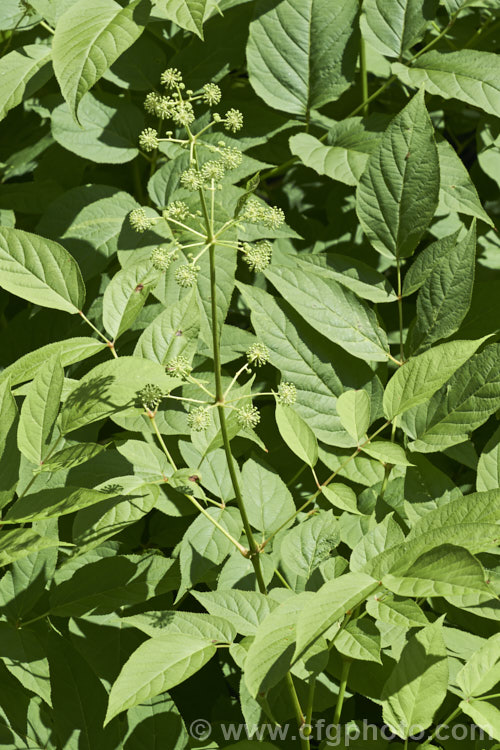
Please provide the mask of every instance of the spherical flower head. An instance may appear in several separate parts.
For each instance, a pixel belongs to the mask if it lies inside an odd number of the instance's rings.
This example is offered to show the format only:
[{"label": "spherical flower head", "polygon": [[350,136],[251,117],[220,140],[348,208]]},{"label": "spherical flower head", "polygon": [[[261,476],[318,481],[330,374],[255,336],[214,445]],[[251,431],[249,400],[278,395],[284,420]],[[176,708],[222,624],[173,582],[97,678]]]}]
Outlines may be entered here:
[{"label": "spherical flower head", "polygon": [[155,107],[154,114],[158,117],[162,119],[168,119],[173,117],[176,107],[176,102],[172,98],[165,96],[158,96],[155,103]]},{"label": "spherical flower head", "polygon": [[237,409],[237,421],[241,427],[250,429],[256,427],[260,420],[260,415],[258,409],[254,406],[249,404]]},{"label": "spherical flower head", "polygon": [[198,190],[203,184],[203,179],[200,173],[195,168],[191,167],[182,173],[180,178],[180,182],[183,187],[189,190],[194,191]]},{"label": "spherical flower head", "polygon": [[163,212],[164,219],[172,218],[181,221],[188,217],[190,214],[189,208],[185,202],[177,200],[169,204]]},{"label": "spherical flower head", "polygon": [[188,376],[191,372],[192,368],[188,359],[184,355],[180,355],[167,362],[166,366],[166,370],[174,376],[184,378]]},{"label": "spherical flower head", "polygon": [[172,262],[176,260],[178,256],[177,250],[168,250],[158,245],[152,252],[150,257],[153,267],[157,270],[162,271],[166,271],[172,263]]},{"label": "spherical flower head", "polygon": [[225,171],[224,163],[220,160],[209,160],[202,165],[201,172],[201,177],[204,182],[210,182],[213,180],[217,182],[221,181],[223,179]]},{"label": "spherical flower head", "polygon": [[139,208],[131,211],[129,215],[129,220],[130,224],[134,230],[141,233],[146,231],[152,227],[154,222],[151,218],[147,217],[146,213],[144,208]]},{"label": "spherical flower head", "polygon": [[221,100],[222,95],[219,86],[213,83],[208,83],[203,86],[203,91],[202,98],[204,102],[211,106],[217,105]]},{"label": "spherical flower head", "polygon": [[294,384],[290,382],[283,381],[278,387],[277,401],[284,405],[292,405],[296,402],[297,396],[297,392],[296,388]]},{"label": "spherical flower head", "polygon": [[179,125],[184,126],[188,126],[194,121],[195,117],[194,111],[191,103],[187,101],[180,101],[177,102],[172,115],[172,119]]},{"label": "spherical flower head", "polygon": [[275,207],[267,207],[264,211],[262,219],[262,223],[267,227],[271,229],[276,229],[280,228],[285,221],[285,215],[281,208]]},{"label": "spherical flower head", "polygon": [[269,266],[272,255],[272,246],[270,242],[266,240],[262,240],[254,243],[243,243],[242,249],[244,254],[244,259],[252,271],[264,271]]},{"label": "spherical flower head", "polygon": [[200,432],[206,430],[210,425],[210,415],[208,407],[198,407],[189,412],[187,420],[189,426],[193,431]]},{"label": "spherical flower head", "polygon": [[232,108],[227,111],[224,120],[224,125],[225,129],[234,133],[240,130],[243,126],[243,116],[241,112],[236,109]]},{"label": "spherical flower head", "polygon": [[176,68],[168,68],[162,73],[161,78],[161,83],[167,88],[174,89],[182,83],[182,75],[180,71]]},{"label": "spherical flower head", "polygon": [[261,222],[264,208],[255,198],[249,198],[246,203],[243,211],[241,217],[243,220],[253,224]]},{"label": "spherical flower head", "polygon": [[137,396],[145,409],[152,411],[156,409],[164,396],[162,389],[158,386],[153,384],[146,384],[141,390],[137,392]]},{"label": "spherical flower head", "polygon": [[147,95],[144,101],[144,107],[145,111],[152,115],[156,114],[156,110],[158,99],[161,97],[155,92],[151,92],[147,94]]},{"label": "spherical flower head", "polygon": [[269,362],[270,358],[270,353],[268,347],[262,343],[256,342],[250,346],[246,353],[247,359],[249,363],[254,363],[258,366],[262,366]]},{"label": "spherical flower head", "polygon": [[221,149],[221,159],[226,169],[231,170],[235,169],[241,165],[242,161],[243,155],[240,149],[236,148],[229,147],[225,147]]},{"label": "spherical flower head", "polygon": [[152,128],[147,128],[141,132],[139,136],[139,145],[144,151],[149,152],[157,149],[159,145],[158,134],[157,130]]},{"label": "spherical flower head", "polygon": [[180,265],[175,274],[175,279],[179,286],[184,287],[191,287],[195,284],[197,280],[197,276],[200,269],[201,268],[197,265],[190,264]]}]

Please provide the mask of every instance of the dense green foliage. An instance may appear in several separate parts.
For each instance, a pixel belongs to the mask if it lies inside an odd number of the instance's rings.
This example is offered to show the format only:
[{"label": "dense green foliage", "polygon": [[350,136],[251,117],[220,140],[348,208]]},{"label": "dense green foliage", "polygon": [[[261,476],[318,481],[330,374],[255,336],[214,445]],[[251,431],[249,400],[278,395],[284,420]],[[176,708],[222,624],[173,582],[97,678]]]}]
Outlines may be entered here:
[{"label": "dense green foliage", "polygon": [[[280,749],[500,749],[500,427],[500,247],[495,224],[500,213],[500,0],[91,0],[0,0],[0,511],[0,745],[7,750]],[[357,737],[366,721],[378,726],[375,738]]]}]

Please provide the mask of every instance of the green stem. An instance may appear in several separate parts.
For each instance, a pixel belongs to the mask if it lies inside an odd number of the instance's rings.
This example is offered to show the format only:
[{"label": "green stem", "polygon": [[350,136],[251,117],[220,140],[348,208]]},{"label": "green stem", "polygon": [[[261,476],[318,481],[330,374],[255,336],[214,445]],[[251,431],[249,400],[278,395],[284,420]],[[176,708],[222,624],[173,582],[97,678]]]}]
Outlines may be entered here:
[{"label": "green stem", "polygon": [[360,67],[361,71],[362,93],[362,100],[363,106],[362,111],[365,118],[368,114],[368,76],[366,62],[366,58],[365,43],[363,38],[361,35],[360,44]]},{"label": "green stem", "polygon": [[307,704],[306,709],[306,717],[307,733],[308,737],[311,734],[312,728],[311,724],[312,720],[314,701],[315,690],[316,682],[316,675],[310,676]]},{"label": "green stem", "polygon": [[[305,722],[305,718],[301,708],[291,673],[289,671],[286,676],[286,681],[298,726],[301,730]],[[302,750],[309,750],[310,746],[309,739],[301,734],[300,741]]]},{"label": "green stem", "polygon": [[97,328],[84,314],[82,311],[77,311],[81,317],[98,335],[107,345],[109,347],[114,358],[118,358],[113,342],[111,341],[103,334]]},{"label": "green stem", "polygon": [[434,732],[419,746],[423,748],[430,744],[435,738],[439,730],[439,727],[443,725],[449,725],[453,719],[463,711],[459,708],[455,709],[445,721],[440,723]]},{"label": "green stem", "polygon": [[338,725],[339,724],[346,690],[347,681],[351,665],[351,660],[345,658],[343,661],[340,683],[339,692],[336,706],[334,715],[333,724]]},{"label": "green stem", "polygon": [[157,425],[154,414],[149,414],[149,418],[155,432],[158,440],[166,456],[174,471],[177,471],[177,467],[166,445]]}]

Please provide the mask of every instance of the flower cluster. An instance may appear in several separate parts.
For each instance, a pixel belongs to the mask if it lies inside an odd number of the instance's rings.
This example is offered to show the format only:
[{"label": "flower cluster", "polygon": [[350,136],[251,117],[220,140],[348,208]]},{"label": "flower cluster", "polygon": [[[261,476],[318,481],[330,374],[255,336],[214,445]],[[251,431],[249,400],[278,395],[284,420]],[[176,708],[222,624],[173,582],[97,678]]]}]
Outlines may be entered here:
[{"label": "flower cluster", "polygon": [[192,369],[189,361],[184,355],[179,355],[166,363],[166,370],[174,376],[179,377],[186,378],[190,373]]},{"label": "flower cluster", "polygon": [[198,407],[189,412],[187,420],[189,427],[194,431],[200,432],[205,430],[209,427],[210,423],[210,410],[206,407]]},{"label": "flower cluster", "polygon": [[163,212],[163,217],[168,220],[170,218],[176,220],[182,221],[191,215],[190,211],[188,207],[185,202],[179,200],[175,200],[167,206],[167,207]]},{"label": "flower cluster", "polygon": [[175,274],[175,279],[178,284],[182,287],[192,287],[196,283],[199,270],[201,266],[191,263],[179,266]]},{"label": "flower cluster", "polygon": [[258,409],[254,406],[249,404],[237,409],[237,419],[240,426],[244,428],[250,429],[256,427],[260,420],[260,415]]},{"label": "flower cluster", "polygon": [[159,386],[152,384],[146,384],[141,390],[137,392],[137,396],[140,402],[146,410],[155,411],[165,394]]},{"label": "flower cluster", "polygon": [[268,347],[261,343],[256,342],[250,346],[246,353],[247,359],[249,363],[254,363],[258,366],[261,366],[269,362],[270,357],[270,353]]},{"label": "flower cluster", "polygon": [[139,208],[131,211],[129,215],[129,221],[132,228],[138,232],[144,232],[151,228],[154,224],[154,220],[146,215],[146,212],[144,208]]},{"label": "flower cluster", "polygon": [[284,381],[278,386],[277,401],[284,405],[292,405],[296,402],[297,398],[297,393],[296,386],[290,382]]},{"label": "flower cluster", "polygon": [[154,249],[150,257],[153,267],[157,270],[162,271],[166,271],[170,266],[178,257],[178,253],[177,249],[169,250],[159,246]]},{"label": "flower cluster", "polygon": [[254,243],[242,243],[241,247],[244,257],[245,262],[247,263],[251,270],[260,271],[264,271],[269,265],[272,255],[272,246],[270,242],[266,240],[262,240]]}]

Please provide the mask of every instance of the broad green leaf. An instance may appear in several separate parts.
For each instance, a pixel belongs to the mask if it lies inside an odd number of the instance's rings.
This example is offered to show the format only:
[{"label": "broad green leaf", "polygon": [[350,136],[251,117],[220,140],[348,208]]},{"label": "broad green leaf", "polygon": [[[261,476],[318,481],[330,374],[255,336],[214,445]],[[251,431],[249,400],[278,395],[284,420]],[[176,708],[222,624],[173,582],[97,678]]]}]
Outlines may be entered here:
[{"label": "broad green leaf", "polygon": [[357,185],[368,160],[368,153],[352,148],[347,148],[340,145],[326,145],[314,136],[306,133],[300,133],[290,137],[290,149],[293,154],[299,157],[304,165],[313,169],[319,174],[326,175],[332,179],[340,181],[348,185]]},{"label": "broad green leaf", "polygon": [[393,625],[407,629],[414,627],[426,626],[429,622],[427,618],[420,607],[412,599],[402,600],[392,599],[385,597],[380,600],[373,598],[368,600],[366,607],[367,612],[374,618],[390,625]]},{"label": "broad green leaf", "polygon": [[106,344],[90,337],[83,337],[70,338],[49,344],[34,350],[21,357],[3,370],[0,374],[0,383],[4,383],[8,378],[12,386],[32,379],[47,360],[54,356],[59,357],[61,364],[67,366],[92,356],[106,348]]},{"label": "broad green leaf", "polygon": [[450,211],[454,211],[476,217],[493,226],[493,222],[483,208],[475,186],[463,162],[449,142],[441,138],[437,137],[437,145],[440,169],[440,191],[438,212],[444,207]]},{"label": "broad green leaf", "polygon": [[380,326],[374,313],[363,301],[358,299],[355,294],[332,279],[323,278],[320,270],[310,271],[282,266],[271,266],[266,272],[266,276],[284,297],[308,323],[329,339],[343,348],[351,354],[362,359],[377,361],[387,361],[389,350],[386,333]]},{"label": "broad green leaf", "polygon": [[69,253],[58,243],[43,238],[37,235],[20,230],[6,227],[0,227],[0,284],[5,290],[43,307],[48,307],[72,313],[76,313],[82,309],[85,297],[85,289],[78,266]]},{"label": "broad green leaf", "polygon": [[[5,597],[3,602],[4,612],[6,612],[9,619],[17,621],[25,618],[44,594],[47,586],[55,573],[58,557],[58,547],[51,547],[34,552],[14,562],[5,576],[3,583],[9,576],[11,583],[11,598]],[[37,530],[41,530],[41,524],[37,524]],[[57,527],[57,521],[52,528]]]},{"label": "broad green leaf", "polygon": [[64,13],[57,23],[53,41],[53,54],[54,70],[62,93],[76,118],[81,99],[101,77],[117,58],[141,35],[148,18],[150,6],[149,0],[134,0],[124,8],[112,0],[79,0]]},{"label": "broad green leaf", "polygon": [[424,89],[431,94],[440,96],[446,99],[457,99],[495,116],[500,116],[500,62],[496,53],[467,49],[443,53],[433,50],[422,55],[413,64],[411,68],[396,62],[392,67],[393,71],[405,85]]},{"label": "broad green leaf", "polygon": [[136,263],[126,267],[116,274],[106,288],[103,297],[103,321],[105,329],[114,341],[122,334],[128,330],[143,308],[150,292],[156,285],[160,277],[160,273],[142,261]]},{"label": "broad green leaf", "polygon": [[98,443],[75,443],[64,448],[52,454],[49,458],[45,459],[41,467],[41,471],[54,471],[66,468],[69,469],[80,465],[92,459],[104,450],[106,446]]},{"label": "broad green leaf", "polygon": [[363,390],[349,390],[341,394],[337,400],[336,406],[337,412],[344,427],[358,444],[365,435],[370,424],[370,399],[368,393]]},{"label": "broad green leaf", "polygon": [[163,610],[161,611],[150,611],[126,617],[123,622],[138,628],[151,637],[156,637],[172,633],[182,633],[213,641],[232,642],[236,635],[236,628],[226,619],[205,613]]},{"label": "broad green leaf", "polygon": [[198,307],[195,294],[185,296],[178,302],[170,305],[147,326],[139,338],[135,348],[134,354],[166,365],[169,361],[181,355],[187,358],[191,362],[197,348],[200,327]]},{"label": "broad green leaf", "polygon": [[235,627],[238,633],[245,635],[255,635],[259,625],[267,616],[276,604],[273,600],[260,593],[252,591],[230,590],[222,590],[206,592],[192,591],[193,595],[211,615],[225,619]]},{"label": "broad green leaf", "polygon": [[254,697],[259,693],[264,693],[283,679],[290,668],[295,646],[295,629],[297,618],[310,601],[313,595],[310,591],[298,595],[292,596],[271,612],[258,629],[254,640],[249,649],[245,663],[244,678],[250,694]]},{"label": "broad green leaf", "polygon": [[418,558],[411,566],[407,568],[404,558],[400,564],[403,569],[399,576],[397,567],[389,574],[383,577],[382,581],[385,586],[395,593],[402,596],[425,597],[439,596],[450,597],[479,592],[483,597],[484,602],[491,597],[491,591],[486,584],[486,578],[483,568],[470,552],[463,548],[445,544],[430,550]]},{"label": "broad green leaf", "polygon": [[329,503],[335,507],[357,515],[361,512],[357,509],[356,495],[353,489],[347,485],[339,482],[334,482],[326,486],[322,486],[321,490],[323,495]]},{"label": "broad green leaf", "polygon": [[489,735],[500,742],[500,710],[491,703],[483,700],[476,700],[473,699],[460,702],[459,707],[463,713],[472,718],[473,722],[483,729]]},{"label": "broad green leaf", "polygon": [[215,655],[217,649],[211,641],[180,633],[173,633],[148,640],[139,647],[126,662],[112,687],[109,699],[108,709],[105,722],[107,723],[115,716],[125,710],[133,707],[179,684],[198,671]]},{"label": "broad green leaf", "polygon": [[292,407],[278,403],[276,406],[276,422],[281,435],[287,446],[303,461],[312,467],[317,463],[318,457],[318,447],[316,438],[312,430],[302,418],[296,413]]},{"label": "broad green leaf", "polygon": [[5,566],[12,562],[39,550],[54,547],[58,547],[60,543],[57,538],[46,536],[42,536],[31,529],[18,529],[10,531],[4,531],[0,533],[0,566]]},{"label": "broad green leaf", "polygon": [[[318,332],[312,328],[285,302],[277,299],[261,289],[238,283],[238,287],[251,310],[252,324],[259,340],[270,349],[270,362],[280,370],[284,379],[293,382],[297,389],[297,401],[293,408],[306,420],[319,440],[332,445],[354,446],[353,440],[343,428],[339,418],[335,413],[335,401],[347,385],[357,388],[369,385],[374,375],[367,365],[350,357],[341,349],[332,350],[332,344]],[[373,392],[378,393],[377,383],[373,381]]]},{"label": "broad green leaf", "polygon": [[370,619],[361,619],[348,622],[345,628],[341,630],[335,640],[335,647],[341,654],[349,659],[382,663],[380,656],[381,646],[381,640],[380,633],[375,624]]},{"label": "broad green leaf", "polygon": [[347,612],[360,604],[369,596],[377,590],[381,584],[366,574],[360,573],[347,573],[339,578],[328,581],[316,592],[314,597],[302,611],[297,622],[297,642],[294,661],[301,657],[305,651],[329,630],[336,623],[342,620]]},{"label": "broad green leaf", "polygon": [[357,48],[356,18],[358,10],[355,3],[333,4],[328,0],[311,0],[305,7],[302,0],[285,0],[270,7],[266,0],[259,0],[252,23],[247,48],[247,57],[250,83],[260,97],[272,107],[294,114],[306,114],[313,108],[318,108],[329,102],[337,99],[348,88],[354,77]]},{"label": "broad green leaf", "polygon": [[124,747],[131,750],[139,750],[143,747],[147,747],[151,750],[161,750],[162,738],[168,737],[171,744],[171,750],[185,750],[189,745],[188,733],[178,709],[168,693],[164,693],[144,702],[140,705],[128,710],[127,715],[128,732],[124,742]]},{"label": "broad green leaf", "polygon": [[483,343],[484,339],[469,341],[454,341],[436,346],[417,356],[412,358],[397,370],[389,381],[384,394],[384,414],[390,419],[427,400],[471,357],[479,346]]},{"label": "broad green leaf", "polygon": [[298,576],[309,579],[313,572],[319,565],[330,557],[340,541],[340,535],[337,521],[331,511],[319,513],[312,518],[298,524],[283,537],[280,546],[280,553],[283,563]]},{"label": "broad green leaf", "polygon": [[58,414],[64,378],[64,371],[58,358],[54,357],[46,362],[38,371],[29,389],[21,410],[18,431],[18,445],[20,450],[30,462],[36,465],[42,465],[50,449],[55,421]]},{"label": "broad green leaf", "polygon": [[[172,569],[175,562],[155,554],[144,554],[140,555],[116,555],[100,559],[69,571],[68,577],[52,586],[50,594],[50,611],[57,616],[80,617],[86,613],[107,614],[123,606],[139,603],[172,589]],[[64,566],[61,572],[65,573]],[[78,567],[78,557],[76,563]]]},{"label": "broad green leaf", "polygon": [[456,676],[456,682],[463,691],[466,698],[479,696],[491,692],[500,679],[500,633],[490,637],[468,660]]},{"label": "broad green leaf", "polygon": [[206,12],[209,4],[209,0],[157,0],[157,8],[161,9],[167,17],[180,27],[196,34],[203,40],[203,24]]},{"label": "broad green leaf", "polygon": [[452,234],[442,237],[431,243],[421,251],[418,254],[405,275],[403,285],[402,296],[407,296],[412,294],[418,290],[432,273],[454,249],[458,241],[459,229]]},{"label": "broad green leaf", "polygon": [[431,222],[438,204],[439,184],[439,166],[438,155],[433,133],[433,127],[426,109],[423,92],[419,92],[399,114],[390,123],[377,149],[370,157],[357,189],[357,213],[363,230],[375,249],[387,257],[408,257],[413,253]]},{"label": "broad green leaf", "polygon": [[382,521],[364,533],[353,549],[350,559],[350,569],[355,572],[361,572],[366,566],[368,561],[375,557],[387,549],[404,542],[404,535],[399,525],[394,519],[393,514],[388,514]]},{"label": "broad green leaf", "polygon": [[361,30],[364,37],[376,50],[387,57],[402,58],[403,53],[419,41],[426,26],[434,19],[437,7],[437,0],[406,0],[402,2],[395,0],[364,0],[362,8],[363,10],[360,21]]},{"label": "broad green leaf", "polygon": [[18,412],[15,400],[11,392],[9,380],[0,381],[0,508],[9,503],[12,499],[18,481],[20,457],[17,445]]},{"label": "broad green leaf", "polygon": [[23,99],[32,95],[49,80],[52,74],[51,65],[51,48],[43,44],[30,44],[12,51],[5,55],[0,61],[0,121],[4,118],[9,110],[18,105]]},{"label": "broad green leaf", "polygon": [[57,517],[73,512],[121,494],[120,490],[108,492],[84,488],[67,487],[46,489],[31,493],[19,499],[10,509],[4,519],[4,524],[30,522]]},{"label": "broad green leaf", "polygon": [[67,103],[58,106],[52,113],[52,135],[62,147],[84,158],[98,163],[121,164],[133,160],[138,154],[138,137],[144,125],[144,119],[140,110],[131,103],[107,94],[94,95],[89,93],[83,100],[79,110],[79,124],[74,118]]},{"label": "broad green leaf", "polygon": [[49,705],[51,705],[51,692],[49,666],[44,648],[40,639],[31,629],[19,628],[8,622],[0,622],[0,657],[8,669],[21,683],[23,687],[36,693]]},{"label": "broad green leaf", "polygon": [[263,464],[253,459],[249,459],[244,463],[241,475],[243,499],[250,524],[267,538],[272,532],[276,531],[284,525],[290,525],[294,520],[289,520],[295,512],[296,508],[291,494],[284,482],[277,473]]},{"label": "broad green leaf", "polygon": [[64,434],[70,432],[84,425],[112,415],[126,409],[141,415],[144,411],[138,395],[139,391],[150,383],[157,386],[167,393],[178,384],[178,380],[167,375],[163,367],[158,363],[137,357],[121,357],[96,366],[82,378],[65,401],[61,413],[61,428]]},{"label": "broad green leaf", "polygon": [[489,440],[480,456],[477,468],[477,490],[480,491],[492,490],[500,488],[500,428],[498,428]]},{"label": "broad green leaf", "polygon": [[419,292],[416,311],[417,312],[416,323],[412,330],[411,339],[414,349],[424,350],[438,340],[449,337],[458,330],[468,311],[471,303],[475,271],[476,243],[475,219],[469,231],[461,241],[457,241],[433,268],[425,280]]},{"label": "broad green leaf", "polygon": [[383,440],[377,440],[372,442],[371,442],[361,448],[364,452],[373,458],[375,458],[385,464],[391,464],[397,466],[409,466],[413,465],[409,460],[403,447],[395,443]]},{"label": "broad green leaf", "polygon": [[413,538],[426,535],[434,529],[458,524],[473,525],[498,523],[500,519],[500,490],[494,489],[490,491],[472,493],[458,497],[437,508],[426,513],[411,529],[408,538]]},{"label": "broad green leaf", "polygon": [[483,424],[500,406],[500,345],[492,344],[466,362],[430,400],[405,413],[400,422],[401,426],[414,441],[408,446],[413,450],[425,452],[435,452],[465,441],[473,431]]},{"label": "broad green leaf", "polygon": [[405,738],[427,729],[432,723],[435,714],[445,699],[448,683],[448,669],[447,654],[442,631],[443,627],[441,619],[420,630],[409,638],[399,660],[385,684],[382,695],[384,720],[398,736]]}]

